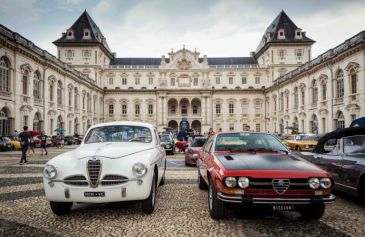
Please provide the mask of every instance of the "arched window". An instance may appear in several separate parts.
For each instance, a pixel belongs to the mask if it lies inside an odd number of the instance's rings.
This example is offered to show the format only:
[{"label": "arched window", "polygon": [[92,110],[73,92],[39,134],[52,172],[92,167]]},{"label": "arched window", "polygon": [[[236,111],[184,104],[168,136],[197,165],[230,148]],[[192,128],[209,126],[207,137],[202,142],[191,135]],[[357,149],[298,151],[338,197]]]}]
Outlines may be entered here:
[{"label": "arched window", "polygon": [[304,106],[305,104],[305,90],[303,87],[301,90],[301,105]]},{"label": "arched window", "polygon": [[68,105],[71,106],[72,106],[72,89],[69,89],[68,94]]},{"label": "arched window", "polygon": [[41,117],[38,111],[37,113],[35,113],[33,120],[33,130],[38,132],[39,134],[41,131]]},{"label": "arched window", "polygon": [[74,121],[74,134],[78,134],[79,128],[79,124],[77,116]]},{"label": "arched window", "polygon": [[74,92],[74,105],[75,109],[78,109],[79,101],[78,89],[75,87]]},{"label": "arched window", "polygon": [[22,91],[23,95],[27,95],[28,93],[28,82],[29,72],[27,71],[25,71],[22,77]]},{"label": "arched window", "polygon": [[342,70],[341,70],[337,73],[336,80],[336,98],[343,98],[344,94],[344,84],[343,79],[344,75]]},{"label": "arched window", "polygon": [[57,128],[63,128],[63,120],[61,115],[59,115],[57,119]]},{"label": "arched window", "polygon": [[294,108],[297,109],[298,109],[299,102],[298,97],[298,87],[295,87],[294,90]]},{"label": "arched window", "polygon": [[42,89],[42,83],[40,73],[39,71],[35,71],[34,73],[33,80],[33,97],[36,99],[41,99]]},{"label": "arched window", "polygon": [[50,82],[49,91],[49,99],[50,101],[54,101],[54,82]]},{"label": "arched window", "polygon": [[82,102],[82,109],[85,110],[86,100],[86,93],[83,93]]},{"label": "arched window", "polygon": [[357,74],[355,70],[353,69],[351,69],[350,72],[350,76],[351,90],[351,94],[353,94],[357,93]]},{"label": "arched window", "polygon": [[322,85],[322,100],[326,100],[326,99],[327,95],[326,97],[327,91],[327,84],[324,82]]},{"label": "arched window", "polygon": [[6,135],[10,135],[10,119],[7,117],[9,116],[7,111],[4,107],[1,111],[0,109],[0,134],[4,136]]},{"label": "arched window", "polygon": [[8,61],[5,57],[1,57],[0,62],[0,91],[10,92],[10,70]]},{"label": "arched window", "polygon": [[63,82],[59,81],[57,83],[57,103],[61,105],[62,103],[62,83]]},{"label": "arched window", "polygon": [[318,91],[317,82],[318,81],[314,80],[312,82],[312,104],[317,104],[318,98]]},{"label": "arched window", "polygon": [[314,114],[313,113],[312,118],[310,122],[310,127],[311,133],[317,134],[318,132],[318,120],[316,115]]},{"label": "arched window", "polygon": [[337,128],[345,128],[345,119],[343,114],[341,111],[338,113],[337,122]]}]

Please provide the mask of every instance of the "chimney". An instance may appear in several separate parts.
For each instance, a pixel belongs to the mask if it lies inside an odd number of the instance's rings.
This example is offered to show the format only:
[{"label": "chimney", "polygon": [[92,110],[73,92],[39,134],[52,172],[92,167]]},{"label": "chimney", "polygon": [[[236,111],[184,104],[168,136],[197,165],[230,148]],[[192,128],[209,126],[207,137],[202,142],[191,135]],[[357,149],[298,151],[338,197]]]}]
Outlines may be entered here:
[{"label": "chimney", "polygon": [[254,57],[256,52],[255,51],[251,51],[250,53],[250,57]]}]

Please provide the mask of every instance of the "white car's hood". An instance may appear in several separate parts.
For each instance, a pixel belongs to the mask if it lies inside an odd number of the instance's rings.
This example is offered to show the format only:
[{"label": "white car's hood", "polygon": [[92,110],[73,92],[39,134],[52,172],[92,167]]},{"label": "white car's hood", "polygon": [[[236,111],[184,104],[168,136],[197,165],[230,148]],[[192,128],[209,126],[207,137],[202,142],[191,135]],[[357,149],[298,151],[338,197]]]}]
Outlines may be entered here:
[{"label": "white car's hood", "polygon": [[111,158],[121,158],[126,156],[153,149],[152,143],[147,143],[149,144],[144,143],[132,142],[105,142],[103,143],[99,143],[83,144],[78,148],[72,152],[72,157],[78,159],[83,159],[83,158],[95,156]]}]

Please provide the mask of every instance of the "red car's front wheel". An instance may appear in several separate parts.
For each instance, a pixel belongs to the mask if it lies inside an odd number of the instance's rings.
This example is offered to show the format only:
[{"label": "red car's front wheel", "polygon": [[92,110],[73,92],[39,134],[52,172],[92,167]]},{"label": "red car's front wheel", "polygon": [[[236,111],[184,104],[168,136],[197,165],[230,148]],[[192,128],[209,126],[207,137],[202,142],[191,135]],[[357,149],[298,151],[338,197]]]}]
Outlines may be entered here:
[{"label": "red car's front wheel", "polygon": [[216,220],[223,219],[225,216],[225,209],[224,205],[222,201],[218,199],[217,194],[217,192],[212,180],[213,179],[209,179],[208,199],[209,215],[210,213],[211,218]]}]

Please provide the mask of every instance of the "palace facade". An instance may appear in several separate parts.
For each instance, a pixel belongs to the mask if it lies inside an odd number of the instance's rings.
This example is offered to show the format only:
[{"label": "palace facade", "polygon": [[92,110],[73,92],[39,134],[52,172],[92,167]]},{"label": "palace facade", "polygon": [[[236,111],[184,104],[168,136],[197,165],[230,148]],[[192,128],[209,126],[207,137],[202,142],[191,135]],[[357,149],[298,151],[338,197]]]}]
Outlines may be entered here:
[{"label": "palace facade", "polygon": [[165,127],[180,129],[186,125],[201,132],[207,132],[210,127],[215,129],[221,128],[225,131],[241,131],[247,124],[252,130],[269,132],[290,133],[289,127],[297,127],[300,132],[311,133],[329,132],[338,127],[346,127],[354,119],[365,115],[365,32],[363,31],[315,58],[311,59],[311,48],[314,42],[282,11],[267,28],[255,52],[251,52],[249,57],[211,57],[183,48],[157,58],[119,58],[110,49],[104,36],[86,10],[76,21],[59,39],[54,42],[58,49],[57,58],[38,47],[32,42],[0,24],[0,135],[10,135],[14,129],[20,130],[24,124],[37,131],[44,130],[50,135],[57,126],[65,128],[67,134],[83,134],[90,125],[106,121],[128,120],[149,122],[157,127],[160,132]]}]

